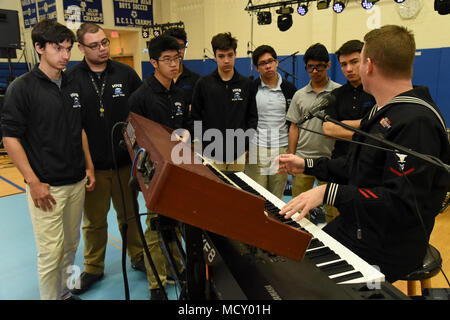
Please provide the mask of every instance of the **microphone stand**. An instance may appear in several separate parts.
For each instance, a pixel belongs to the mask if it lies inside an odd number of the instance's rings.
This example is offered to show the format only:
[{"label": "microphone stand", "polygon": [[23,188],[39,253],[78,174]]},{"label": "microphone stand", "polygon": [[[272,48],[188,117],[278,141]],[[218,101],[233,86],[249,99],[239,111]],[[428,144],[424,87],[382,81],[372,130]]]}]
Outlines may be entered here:
[{"label": "microphone stand", "polygon": [[[402,146],[380,137],[355,128],[345,124],[332,118],[327,115],[317,114],[316,117],[326,122],[330,122],[337,125],[354,132],[369,138],[400,151],[404,153],[415,157],[423,160],[431,164],[445,169],[450,174],[450,166],[446,164],[439,160],[439,161],[432,157],[428,155],[422,154],[415,151]],[[353,140],[346,140],[351,142]]]},{"label": "microphone stand", "polygon": [[284,61],[289,58],[292,58],[292,73],[294,74],[291,74],[288,72],[279,67],[277,68],[281,70],[285,73],[285,80],[287,80],[289,75],[293,77],[293,79],[298,80],[298,79],[295,75],[295,68],[296,58],[295,58],[297,53],[299,53],[299,51],[297,51],[292,54],[286,57],[281,60],[279,60],[279,64],[280,63]]}]

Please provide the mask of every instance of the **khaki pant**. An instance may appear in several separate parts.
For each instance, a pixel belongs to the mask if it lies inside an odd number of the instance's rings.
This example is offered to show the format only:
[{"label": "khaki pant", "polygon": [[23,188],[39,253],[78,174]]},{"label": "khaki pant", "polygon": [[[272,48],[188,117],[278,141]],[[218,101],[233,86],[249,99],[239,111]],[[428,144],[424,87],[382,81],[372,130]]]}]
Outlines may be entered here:
[{"label": "khaki pant", "polygon": [[218,170],[228,172],[243,172],[245,169],[245,163],[246,153],[245,153],[232,162],[219,162],[213,159],[211,159],[207,158],[207,160],[215,166]]},{"label": "khaki pant", "polygon": [[245,174],[247,175],[277,197],[283,199],[284,192],[287,180],[287,174],[278,174],[277,169],[271,166],[275,158],[280,154],[285,154],[287,147],[273,148],[263,148],[265,147],[250,145],[253,146],[250,150],[255,150],[254,156],[252,156],[253,152],[250,152],[250,163],[247,163],[245,167]]},{"label": "khaki pant", "polygon": [[[124,214],[122,197],[116,171],[114,170],[95,170],[96,184],[94,191],[86,193],[86,199],[84,209],[83,221],[84,257],[84,264],[85,272],[95,274],[101,274],[104,270],[104,264],[108,235],[107,215],[110,209],[111,199],[117,215],[118,225],[121,232],[124,222]],[[137,194],[130,189],[128,185],[131,170],[131,166],[126,166],[119,169],[120,178],[125,201],[126,215],[128,221],[127,238],[127,249],[132,265],[141,260],[143,255],[143,246],[138,231],[134,215],[133,202],[137,203]]]},{"label": "khaki pant", "polygon": [[[152,230],[150,221],[154,218],[158,217],[158,215],[154,213],[150,213],[146,219],[146,223],[147,227],[145,232],[145,236],[146,240],[152,260],[155,266],[163,286],[165,286],[167,281],[167,275],[172,273],[170,269],[169,263],[162,251],[161,246],[162,242],[159,235],[157,230]],[[144,259],[147,272],[147,277],[149,285],[149,290],[159,288],[157,281],[146,255],[144,255]],[[176,248],[175,242],[170,242],[169,246],[177,265],[178,272],[182,273],[183,267],[182,263],[178,252]],[[177,237],[180,238],[180,235],[177,230]]]},{"label": "khaki pant", "polygon": [[85,189],[86,179],[74,184],[56,187],[50,186],[50,193],[56,201],[52,211],[44,211],[39,208],[36,208],[30,194],[28,184],[26,187],[26,193],[38,254],[38,275],[40,295],[42,300],[58,300],[69,295],[68,281],[71,274],[76,252],[80,238],[80,227],[83,205],[85,197]]},{"label": "khaki pant", "polygon": [[[292,198],[296,197],[301,193],[305,192],[313,188],[316,178],[312,176],[304,174],[298,174],[292,177]],[[326,222],[328,223],[330,222],[339,215],[338,211],[335,207],[328,205],[324,205],[326,212]],[[328,183],[323,181],[318,181],[318,184],[321,185]],[[309,213],[306,217],[309,218]]]}]

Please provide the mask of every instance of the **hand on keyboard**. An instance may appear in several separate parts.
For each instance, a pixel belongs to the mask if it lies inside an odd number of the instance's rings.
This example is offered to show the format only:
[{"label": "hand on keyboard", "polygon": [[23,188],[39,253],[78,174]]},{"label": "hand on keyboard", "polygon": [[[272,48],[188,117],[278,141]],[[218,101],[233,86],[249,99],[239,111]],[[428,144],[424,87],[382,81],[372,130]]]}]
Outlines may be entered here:
[{"label": "hand on keyboard", "polygon": [[301,210],[298,216],[294,218],[295,221],[299,221],[312,209],[322,204],[327,184],[325,184],[316,187],[301,194],[294,198],[285,205],[279,213],[281,215],[285,215],[285,219],[288,219],[296,213]]}]

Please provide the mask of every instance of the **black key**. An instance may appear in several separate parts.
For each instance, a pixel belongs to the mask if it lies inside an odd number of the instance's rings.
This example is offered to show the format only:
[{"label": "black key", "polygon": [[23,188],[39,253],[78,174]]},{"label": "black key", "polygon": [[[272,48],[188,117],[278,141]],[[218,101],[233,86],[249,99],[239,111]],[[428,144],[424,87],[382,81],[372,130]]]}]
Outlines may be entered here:
[{"label": "black key", "polygon": [[310,246],[309,244],[308,249],[311,249],[321,247],[325,245],[319,240],[320,239],[314,238],[310,241]]},{"label": "black key", "polygon": [[319,267],[320,270],[329,276],[336,274],[342,273],[348,271],[354,270],[353,266],[352,266],[342,259],[341,261],[336,262]]},{"label": "black key", "polygon": [[361,272],[357,271],[346,275],[345,275],[335,278],[331,279],[336,283],[337,283],[341,282],[355,279],[363,277],[363,275]]},{"label": "black key", "polygon": [[334,252],[328,253],[330,254],[315,257],[310,260],[317,265],[322,263],[334,261],[340,259],[340,256],[334,253]]}]

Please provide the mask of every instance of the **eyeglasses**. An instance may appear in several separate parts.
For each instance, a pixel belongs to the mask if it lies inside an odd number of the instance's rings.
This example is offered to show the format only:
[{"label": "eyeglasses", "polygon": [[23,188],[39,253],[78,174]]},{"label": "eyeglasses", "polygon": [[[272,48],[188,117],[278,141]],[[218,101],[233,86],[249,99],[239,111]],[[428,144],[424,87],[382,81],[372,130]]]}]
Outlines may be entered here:
[{"label": "eyeglasses", "polygon": [[169,64],[173,62],[177,63],[181,61],[183,59],[179,56],[176,56],[172,58],[168,57],[163,58],[165,59],[158,59],[159,62],[162,62],[166,64]]},{"label": "eyeglasses", "polygon": [[305,66],[305,68],[307,72],[311,73],[315,70],[319,72],[322,71],[323,71],[327,68],[327,64],[320,64],[316,65],[309,65]]},{"label": "eyeglasses", "polygon": [[277,61],[274,59],[270,59],[266,61],[262,61],[257,64],[257,67],[263,67],[270,64],[270,65],[274,63],[275,62]]},{"label": "eyeglasses", "polygon": [[110,43],[110,40],[107,38],[105,38],[100,42],[93,43],[88,45],[80,43],[82,44],[82,45],[91,49],[92,50],[99,50],[102,45],[104,48],[109,47]]}]

